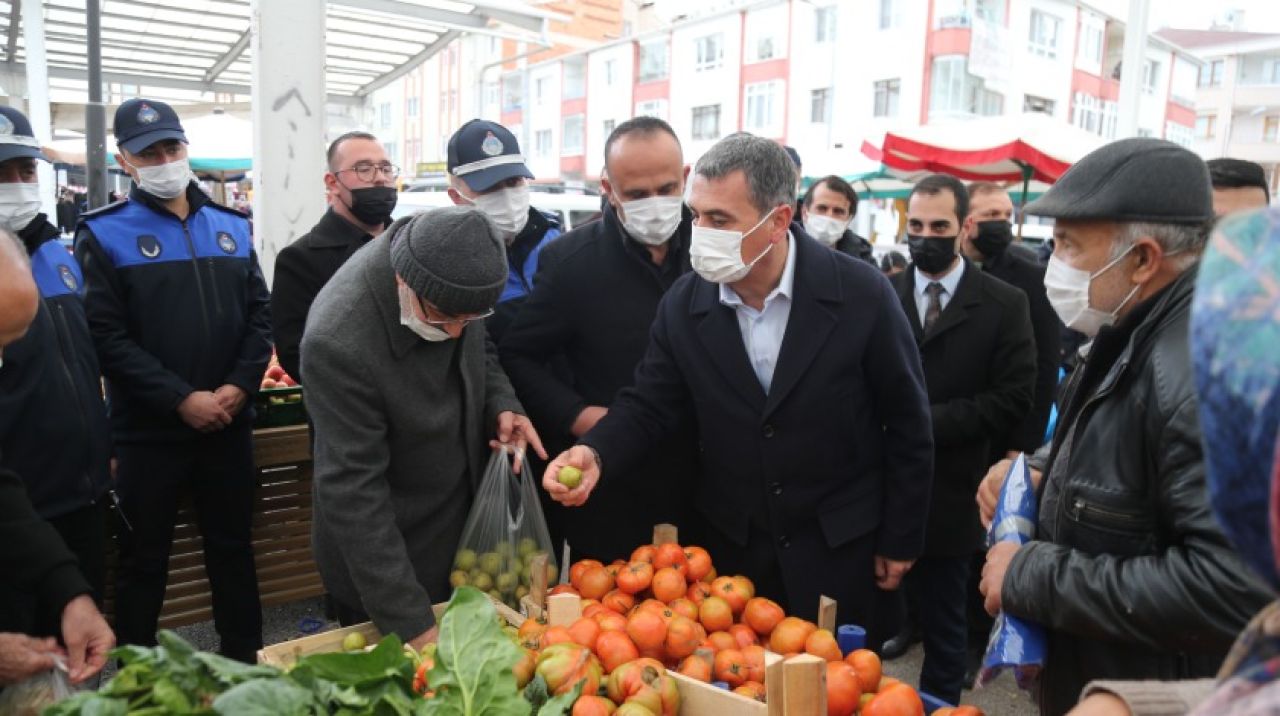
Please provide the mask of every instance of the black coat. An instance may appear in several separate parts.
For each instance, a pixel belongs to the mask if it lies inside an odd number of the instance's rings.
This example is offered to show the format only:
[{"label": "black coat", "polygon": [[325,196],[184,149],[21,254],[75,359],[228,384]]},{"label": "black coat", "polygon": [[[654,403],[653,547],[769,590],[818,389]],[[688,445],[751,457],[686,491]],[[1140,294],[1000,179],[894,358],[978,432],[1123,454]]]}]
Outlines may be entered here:
[{"label": "black coat", "polygon": [[912,560],[922,551],[933,455],[923,377],[911,330],[889,282],[873,267],[825,247],[793,227],[796,264],[791,311],[770,391],[767,396],[749,362],[735,312],[719,302],[719,287],[691,273],[676,283],[660,304],[647,351],[636,373],[636,385],[624,391],[605,418],[582,441],[598,450],[603,463],[602,482],[630,471],[662,441],[687,422],[695,423],[700,446],[701,477],[673,499],[693,499],[707,543],[723,573],[735,573],[741,564],[772,564],[780,574],[780,592],[767,595],[787,602],[794,613],[813,618],[821,593],[839,600],[841,623],[871,624],[874,599],[873,555]]},{"label": "black coat", "polygon": [[1032,453],[1045,442],[1044,435],[1057,390],[1059,368],[1061,364],[1061,338],[1062,324],[1047,298],[1044,282],[1046,267],[1035,260],[1033,252],[1012,247],[1007,251],[982,263],[983,271],[1023,291],[1027,298],[1036,349],[1036,378],[1032,410],[1026,419],[1020,422],[1003,441],[993,446],[997,451],[1016,450]]},{"label": "black coat", "polygon": [[834,246],[836,250],[869,263],[876,265],[872,243],[863,237],[847,229]]},{"label": "black coat", "polygon": [[968,556],[981,545],[982,535],[975,499],[978,484],[988,468],[991,442],[1002,438],[1030,412],[1035,378],[1035,353],[1026,297],[1022,292],[980,271],[965,259],[966,267],[954,294],[927,335],[922,330],[914,292],[915,265],[891,278],[919,346],[930,403],[935,453],[935,468],[925,553],[932,556]]},{"label": "black coat", "polygon": [[[25,594],[34,594],[43,603],[60,613],[63,606],[76,596],[92,593],[90,586],[78,569],[76,559],[53,526],[38,517],[30,502],[23,481],[10,471],[0,468],[0,545],[0,573],[4,574],[3,586],[0,590],[0,603],[6,590],[12,589]],[[19,618],[11,609],[0,609],[0,631],[10,631],[16,628],[10,621]]]},{"label": "black coat", "polygon": [[[500,348],[502,363],[521,401],[553,455],[573,444],[570,427],[584,407],[610,405],[620,390],[632,384],[636,368],[648,343],[649,331],[661,298],[678,278],[689,271],[688,253],[690,226],[688,209],[670,244],[663,266],[654,265],[646,249],[625,235],[611,206],[601,218],[553,240],[542,252],[533,291],[504,335]],[[568,509],[546,499],[547,516],[554,538],[570,542],[574,560],[590,556],[606,562],[627,556],[637,546],[650,540],[654,523],[688,524],[685,501],[670,499],[696,476],[695,444],[687,430],[666,440],[635,468],[601,486],[587,506]]]},{"label": "black coat", "polygon": [[280,252],[276,259],[271,297],[272,328],[277,355],[282,367],[294,380],[300,380],[300,347],[306,320],[312,304],[321,289],[341,266],[372,237],[339,215],[330,208],[310,232],[300,237]]}]

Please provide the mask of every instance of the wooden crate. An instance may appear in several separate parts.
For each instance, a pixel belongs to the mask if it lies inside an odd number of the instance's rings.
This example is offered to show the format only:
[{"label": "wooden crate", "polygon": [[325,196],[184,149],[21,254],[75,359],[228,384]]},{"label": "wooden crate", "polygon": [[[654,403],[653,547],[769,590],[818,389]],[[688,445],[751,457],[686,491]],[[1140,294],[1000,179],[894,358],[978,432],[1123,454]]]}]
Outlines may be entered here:
[{"label": "wooden crate", "polygon": [[[258,484],[254,499],[252,544],[262,606],[278,605],[322,595],[324,591],[311,551],[312,468],[309,431],[306,425],[254,430],[254,455]],[[212,599],[204,563],[203,548],[190,498],[183,496],[180,502],[169,566],[169,577],[159,624],[160,628],[172,628],[212,619]],[[114,538],[108,541],[108,575],[105,599],[108,619],[113,615],[115,571],[117,563]]]}]

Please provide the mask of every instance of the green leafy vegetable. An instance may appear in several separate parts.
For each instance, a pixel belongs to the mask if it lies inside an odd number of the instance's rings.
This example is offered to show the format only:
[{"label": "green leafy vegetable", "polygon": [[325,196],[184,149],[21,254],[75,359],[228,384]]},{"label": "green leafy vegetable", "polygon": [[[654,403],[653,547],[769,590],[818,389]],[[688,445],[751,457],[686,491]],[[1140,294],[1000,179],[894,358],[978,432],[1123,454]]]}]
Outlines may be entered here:
[{"label": "green leafy vegetable", "polygon": [[520,649],[503,632],[496,619],[496,612],[490,599],[480,591],[470,587],[457,589],[441,621],[440,637],[434,665],[427,677],[437,696],[427,701],[426,713],[432,716],[525,716],[531,712],[530,704],[522,698],[517,688],[513,668],[522,656]]},{"label": "green leafy vegetable", "polygon": [[218,696],[213,703],[214,709],[220,714],[234,714],[238,716],[310,716],[328,713],[328,709],[321,709],[312,692],[285,679],[259,679],[240,683]]}]

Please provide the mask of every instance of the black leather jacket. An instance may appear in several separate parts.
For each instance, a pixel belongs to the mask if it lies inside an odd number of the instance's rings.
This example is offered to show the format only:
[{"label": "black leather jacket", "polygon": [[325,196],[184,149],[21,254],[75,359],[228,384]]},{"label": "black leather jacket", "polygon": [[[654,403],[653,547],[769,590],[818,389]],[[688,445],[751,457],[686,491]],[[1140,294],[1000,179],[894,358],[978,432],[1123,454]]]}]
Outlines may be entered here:
[{"label": "black leather jacket", "polygon": [[1240,629],[1273,598],[1237,556],[1210,513],[1189,346],[1189,318],[1196,271],[1191,269],[1160,293],[1140,305],[1116,327],[1101,331],[1082,370],[1072,373],[1042,490],[1037,539],[1018,551],[1001,586],[1005,611],[1047,626],[1050,649],[1039,689],[1042,715],[1063,714],[1076,703],[1083,685],[1093,679],[1172,679],[1213,676]]}]

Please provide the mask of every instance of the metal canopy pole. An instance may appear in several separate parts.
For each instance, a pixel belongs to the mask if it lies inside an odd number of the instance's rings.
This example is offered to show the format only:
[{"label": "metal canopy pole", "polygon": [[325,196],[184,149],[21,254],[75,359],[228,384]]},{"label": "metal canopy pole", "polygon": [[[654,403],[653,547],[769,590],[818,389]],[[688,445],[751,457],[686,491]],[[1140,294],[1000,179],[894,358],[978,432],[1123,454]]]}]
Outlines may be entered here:
[{"label": "metal canopy pole", "polygon": [[103,90],[101,56],[101,0],[87,0],[86,6],[87,57],[88,75],[88,100],[85,111],[88,204],[91,209],[101,207],[107,203],[105,124],[105,107],[103,101]]}]

